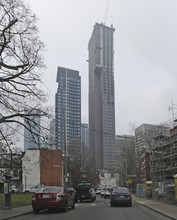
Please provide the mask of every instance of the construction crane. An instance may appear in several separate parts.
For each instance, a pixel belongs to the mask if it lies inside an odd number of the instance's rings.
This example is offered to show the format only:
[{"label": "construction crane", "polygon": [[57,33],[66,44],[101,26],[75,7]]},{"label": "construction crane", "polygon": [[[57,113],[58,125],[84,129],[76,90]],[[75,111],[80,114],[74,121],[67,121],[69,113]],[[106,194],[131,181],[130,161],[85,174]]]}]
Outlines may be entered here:
[{"label": "construction crane", "polygon": [[110,0],[107,0],[106,10],[105,14],[104,23],[106,25],[107,16],[110,3]]}]

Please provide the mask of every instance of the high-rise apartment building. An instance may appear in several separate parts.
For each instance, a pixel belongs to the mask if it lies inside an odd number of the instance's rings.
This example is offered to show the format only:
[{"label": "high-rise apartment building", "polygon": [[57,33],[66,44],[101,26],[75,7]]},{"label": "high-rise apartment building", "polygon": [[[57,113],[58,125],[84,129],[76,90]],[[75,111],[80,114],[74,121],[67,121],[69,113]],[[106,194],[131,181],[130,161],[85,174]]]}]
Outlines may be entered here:
[{"label": "high-rise apartment building", "polygon": [[86,167],[86,165],[87,167],[89,163],[88,161],[89,157],[88,159],[89,145],[89,131],[88,124],[84,123],[82,123],[81,126],[81,171],[85,171]]},{"label": "high-rise apartment building", "polygon": [[[58,149],[64,152],[68,150],[68,148],[73,142],[80,141],[81,133],[81,80],[78,71],[73,70],[61,67],[58,67],[57,77],[58,87],[56,95],[56,104],[55,115],[56,119],[55,123],[56,129],[56,136],[55,134],[56,142],[56,149]],[[66,145],[66,150],[65,148]]]},{"label": "high-rise apartment building", "polygon": [[102,24],[96,23],[88,46],[89,54],[89,119],[89,134],[90,156],[91,162],[95,169],[115,169],[117,166],[116,154],[115,139],[115,109],[114,86],[114,54],[113,35],[115,30],[113,26],[109,27]]},{"label": "high-rise apartment building", "polygon": [[55,140],[55,119],[52,119],[50,122],[50,149],[56,149]]},{"label": "high-rise apartment building", "polygon": [[27,108],[25,113],[28,114],[29,114],[29,120],[26,119],[24,122],[25,126],[24,131],[24,151],[26,151],[28,149],[36,148],[40,148],[40,141],[41,143],[40,136],[40,114],[39,110],[31,108]]}]

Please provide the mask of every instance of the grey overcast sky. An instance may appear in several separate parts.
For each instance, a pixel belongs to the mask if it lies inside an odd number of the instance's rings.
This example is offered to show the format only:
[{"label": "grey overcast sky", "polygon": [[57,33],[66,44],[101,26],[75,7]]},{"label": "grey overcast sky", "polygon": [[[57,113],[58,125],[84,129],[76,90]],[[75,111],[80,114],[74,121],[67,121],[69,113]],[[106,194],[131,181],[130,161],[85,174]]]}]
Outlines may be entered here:
[{"label": "grey overcast sky", "polygon": [[129,133],[129,127],[128,125],[130,121],[136,122],[137,126],[141,125],[142,123],[157,124],[171,120],[171,113],[168,109],[172,102],[177,105],[177,4],[177,0],[24,0],[28,3],[39,19],[38,26],[40,33],[40,37],[46,45],[47,52],[44,55],[46,67],[44,83],[50,92],[50,102],[54,107],[55,103],[55,94],[57,90],[56,76],[57,72],[57,66],[60,66],[80,71],[82,87],[81,91],[82,101],[82,122],[88,122],[88,64],[86,61],[88,58],[88,42],[91,36],[95,23],[106,23],[109,27],[112,23],[115,29],[114,40],[114,48],[115,52],[114,63],[115,85],[115,99],[116,107],[115,111],[116,119],[116,134],[120,135]]}]

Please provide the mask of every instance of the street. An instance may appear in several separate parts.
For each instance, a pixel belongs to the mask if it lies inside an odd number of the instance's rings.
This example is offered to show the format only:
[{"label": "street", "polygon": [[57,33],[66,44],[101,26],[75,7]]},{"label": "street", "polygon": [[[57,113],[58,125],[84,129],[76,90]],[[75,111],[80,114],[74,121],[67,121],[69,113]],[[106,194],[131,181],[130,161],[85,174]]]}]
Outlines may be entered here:
[{"label": "street", "polygon": [[122,220],[151,220],[149,219],[156,220],[165,220],[170,219],[153,211],[140,205],[135,202],[134,201],[132,207],[111,207],[109,203],[109,199],[105,199],[100,197],[100,195],[97,195],[97,197],[96,201],[92,203],[90,202],[76,203],[75,209],[69,211],[65,213],[66,212],[55,212],[57,211],[51,212],[45,211],[41,212],[37,215],[32,213],[14,218],[12,219],[23,220],[32,220],[30,219],[39,220],[46,220],[51,219],[56,220],[60,219],[65,220],[102,220],[104,219],[113,220],[117,219]]}]

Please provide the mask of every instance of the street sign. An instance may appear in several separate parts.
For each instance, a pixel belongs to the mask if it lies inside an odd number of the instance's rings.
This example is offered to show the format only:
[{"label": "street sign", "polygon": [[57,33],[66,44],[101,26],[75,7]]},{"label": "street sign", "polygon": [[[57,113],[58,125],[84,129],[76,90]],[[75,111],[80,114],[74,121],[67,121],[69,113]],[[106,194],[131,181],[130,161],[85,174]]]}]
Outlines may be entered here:
[{"label": "street sign", "polygon": [[130,183],[132,183],[132,179],[129,178],[128,181],[128,183],[132,184]]},{"label": "street sign", "polygon": [[9,194],[8,185],[8,183],[4,183],[4,194]]}]

